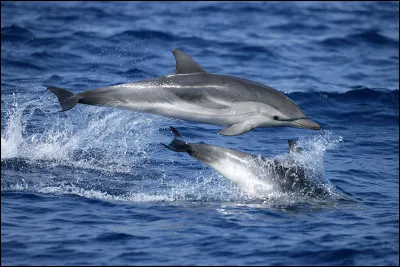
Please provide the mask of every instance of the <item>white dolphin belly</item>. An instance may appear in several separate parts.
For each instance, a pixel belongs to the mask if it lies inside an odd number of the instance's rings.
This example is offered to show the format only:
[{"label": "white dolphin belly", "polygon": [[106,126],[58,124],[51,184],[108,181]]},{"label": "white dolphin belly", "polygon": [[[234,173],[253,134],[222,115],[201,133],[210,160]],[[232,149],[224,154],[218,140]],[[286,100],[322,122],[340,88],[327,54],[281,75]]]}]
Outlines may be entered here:
[{"label": "white dolphin belly", "polygon": [[225,177],[237,185],[242,189],[251,195],[258,197],[264,196],[271,192],[273,192],[274,188],[273,184],[268,181],[266,176],[261,177],[258,169],[254,168],[249,160],[240,159],[232,155],[226,155],[226,157],[221,158],[217,161],[207,164]]}]

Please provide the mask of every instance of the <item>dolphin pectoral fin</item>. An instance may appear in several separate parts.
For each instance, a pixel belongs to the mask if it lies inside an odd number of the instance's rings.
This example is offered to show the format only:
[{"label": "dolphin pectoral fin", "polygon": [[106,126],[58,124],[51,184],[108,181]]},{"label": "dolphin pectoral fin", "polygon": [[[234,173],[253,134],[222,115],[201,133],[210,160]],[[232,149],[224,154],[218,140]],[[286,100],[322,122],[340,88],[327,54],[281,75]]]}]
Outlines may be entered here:
[{"label": "dolphin pectoral fin", "polygon": [[258,126],[257,124],[251,124],[243,122],[244,123],[238,123],[231,125],[231,126],[219,131],[218,130],[218,134],[230,136],[234,136],[239,135],[246,133],[250,131]]}]

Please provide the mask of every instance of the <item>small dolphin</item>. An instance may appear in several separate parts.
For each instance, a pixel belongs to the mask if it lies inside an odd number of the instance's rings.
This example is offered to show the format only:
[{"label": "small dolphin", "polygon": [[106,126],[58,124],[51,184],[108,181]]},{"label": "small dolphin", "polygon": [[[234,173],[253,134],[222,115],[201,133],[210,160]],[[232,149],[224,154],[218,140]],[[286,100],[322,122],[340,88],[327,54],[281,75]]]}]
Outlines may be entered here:
[{"label": "small dolphin", "polygon": [[176,61],[176,70],[171,74],[156,78],[86,91],[76,94],[64,89],[53,87],[47,88],[57,95],[63,111],[73,108],[77,103],[130,109],[139,112],[147,112],[174,118],[210,124],[229,126],[217,133],[231,136],[243,134],[257,127],[272,127],[285,126],[317,130],[321,127],[316,123],[308,119],[301,109],[291,100],[286,96],[273,88],[242,78],[233,76],[208,73],[188,55],[180,50],[174,49],[172,52]]},{"label": "small dolphin", "polygon": [[301,153],[302,149],[298,147],[293,140],[289,140],[289,153],[287,157],[283,158],[270,158],[262,157],[231,149],[199,143],[186,143],[180,134],[172,125],[170,128],[174,135],[174,139],[169,145],[163,144],[165,147],[176,152],[185,152],[194,158],[204,163],[212,168],[247,192],[256,196],[262,197],[272,193],[280,192],[289,193],[298,193],[307,196],[320,196],[329,194],[323,183],[318,183],[306,175],[312,172],[295,160],[296,154]]}]

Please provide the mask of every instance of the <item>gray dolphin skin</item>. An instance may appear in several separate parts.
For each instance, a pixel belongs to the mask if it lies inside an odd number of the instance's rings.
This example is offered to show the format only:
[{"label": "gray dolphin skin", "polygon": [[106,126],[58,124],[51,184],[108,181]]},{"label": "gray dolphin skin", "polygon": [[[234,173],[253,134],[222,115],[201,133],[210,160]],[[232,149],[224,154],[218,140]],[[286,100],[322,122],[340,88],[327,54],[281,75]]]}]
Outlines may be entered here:
[{"label": "gray dolphin skin", "polygon": [[174,135],[174,139],[169,145],[163,144],[165,147],[176,152],[185,152],[194,158],[204,163],[212,168],[250,194],[260,197],[265,196],[272,192],[297,193],[307,196],[320,196],[330,194],[322,184],[317,183],[312,179],[308,179],[307,174],[307,168],[299,164],[295,159],[296,153],[301,153],[302,149],[298,147],[293,140],[288,140],[289,146],[289,152],[286,158],[272,158],[262,157],[231,149],[200,143],[186,143],[181,135],[172,125],[170,128]]},{"label": "gray dolphin skin", "polygon": [[219,134],[232,136],[243,134],[257,127],[275,127],[284,126],[320,130],[320,125],[306,118],[305,114],[295,103],[282,93],[268,86],[242,78],[233,76],[208,73],[188,55],[180,50],[174,49],[172,52],[176,61],[176,70],[171,74],[156,78],[90,90],[75,94],[67,90],[55,87],[47,87],[57,96],[63,111],[69,110],[79,103],[83,104],[123,108],[130,109],[139,112],[151,113],[184,120],[223,126],[228,127],[220,131]]}]

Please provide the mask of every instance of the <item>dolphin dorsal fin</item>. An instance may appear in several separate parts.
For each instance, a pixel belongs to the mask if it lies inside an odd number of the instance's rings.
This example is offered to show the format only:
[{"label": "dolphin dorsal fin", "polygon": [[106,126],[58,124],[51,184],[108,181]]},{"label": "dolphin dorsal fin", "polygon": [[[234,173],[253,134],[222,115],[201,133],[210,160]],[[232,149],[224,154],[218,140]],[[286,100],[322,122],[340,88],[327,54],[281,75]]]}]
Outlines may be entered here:
[{"label": "dolphin dorsal fin", "polygon": [[177,74],[182,74],[197,73],[201,72],[205,73],[206,71],[195,61],[187,54],[177,49],[173,49],[172,52],[175,58],[176,62],[176,69],[174,73]]},{"label": "dolphin dorsal fin", "polygon": [[296,153],[301,153],[303,150],[303,148],[297,146],[297,144],[293,139],[289,139],[288,141],[289,147],[289,153],[298,152]]}]

